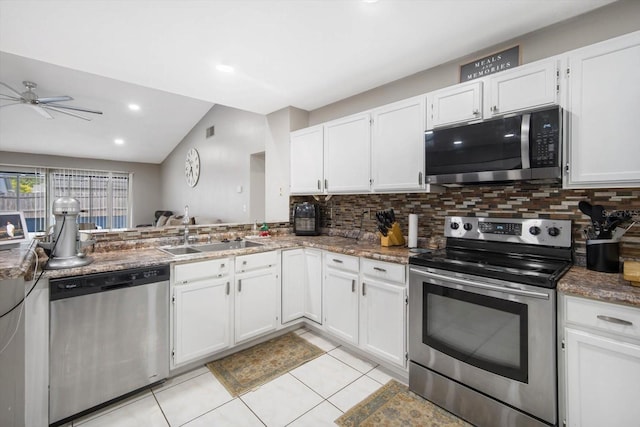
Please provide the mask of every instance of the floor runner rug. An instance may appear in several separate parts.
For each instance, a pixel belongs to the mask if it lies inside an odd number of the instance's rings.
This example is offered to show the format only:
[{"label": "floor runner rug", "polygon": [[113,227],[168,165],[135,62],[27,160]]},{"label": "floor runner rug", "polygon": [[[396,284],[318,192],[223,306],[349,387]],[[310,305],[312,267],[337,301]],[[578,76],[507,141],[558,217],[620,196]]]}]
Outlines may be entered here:
[{"label": "floor runner rug", "polygon": [[283,335],[215,361],[205,364],[209,369],[234,397],[244,393],[277,377],[325,353],[324,351],[293,332]]}]

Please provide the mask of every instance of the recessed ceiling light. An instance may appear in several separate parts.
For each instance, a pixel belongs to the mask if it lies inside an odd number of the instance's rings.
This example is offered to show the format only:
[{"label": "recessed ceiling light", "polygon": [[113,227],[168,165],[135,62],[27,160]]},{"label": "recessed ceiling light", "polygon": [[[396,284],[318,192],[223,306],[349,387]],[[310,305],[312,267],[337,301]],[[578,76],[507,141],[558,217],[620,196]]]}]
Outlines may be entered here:
[{"label": "recessed ceiling light", "polygon": [[234,72],[234,67],[224,64],[217,64],[216,67],[217,70],[221,72],[227,73],[231,73]]},{"label": "recessed ceiling light", "polygon": [[114,141],[115,144],[118,145],[123,145],[125,141],[124,140],[120,138],[116,138]]},{"label": "recessed ceiling light", "polygon": [[362,0],[363,3],[375,3],[379,0]]},{"label": "recessed ceiling light", "polygon": [[136,104],[130,104],[129,103],[128,108],[133,111],[138,111],[140,110],[140,106]]}]

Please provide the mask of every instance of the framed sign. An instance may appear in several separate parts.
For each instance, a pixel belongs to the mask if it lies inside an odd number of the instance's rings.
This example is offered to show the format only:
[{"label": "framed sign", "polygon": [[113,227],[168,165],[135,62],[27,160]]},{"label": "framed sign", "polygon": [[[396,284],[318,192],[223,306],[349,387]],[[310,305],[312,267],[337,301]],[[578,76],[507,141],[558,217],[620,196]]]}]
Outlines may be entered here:
[{"label": "framed sign", "polygon": [[0,211],[0,250],[18,247],[21,243],[30,240],[28,233],[25,219],[23,213],[18,211]]},{"label": "framed sign", "polygon": [[505,50],[488,55],[460,66],[460,82],[464,82],[468,81],[512,68],[518,66],[520,61],[520,57],[519,46],[515,46]]}]

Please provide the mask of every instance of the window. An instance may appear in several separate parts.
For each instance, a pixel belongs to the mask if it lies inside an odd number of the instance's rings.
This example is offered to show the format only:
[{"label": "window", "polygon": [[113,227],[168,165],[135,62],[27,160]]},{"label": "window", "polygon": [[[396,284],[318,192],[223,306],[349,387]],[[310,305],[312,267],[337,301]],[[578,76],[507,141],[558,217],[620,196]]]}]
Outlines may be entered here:
[{"label": "window", "polygon": [[46,219],[47,215],[45,175],[39,171],[29,173],[13,172],[0,172],[0,211],[23,211],[29,232],[40,232],[46,230]]}]

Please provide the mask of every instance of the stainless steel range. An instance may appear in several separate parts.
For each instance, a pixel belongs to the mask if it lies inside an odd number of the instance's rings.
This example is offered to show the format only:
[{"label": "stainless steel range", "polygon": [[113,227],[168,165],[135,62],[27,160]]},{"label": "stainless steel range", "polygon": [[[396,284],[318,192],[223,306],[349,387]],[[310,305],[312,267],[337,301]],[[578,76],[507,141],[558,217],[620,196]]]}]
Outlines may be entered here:
[{"label": "stainless steel range", "polygon": [[557,425],[556,302],[556,282],[571,267],[571,220],[460,217],[446,217],[445,222],[446,249],[410,257],[409,310],[409,386],[411,390],[477,426],[506,427]]}]

